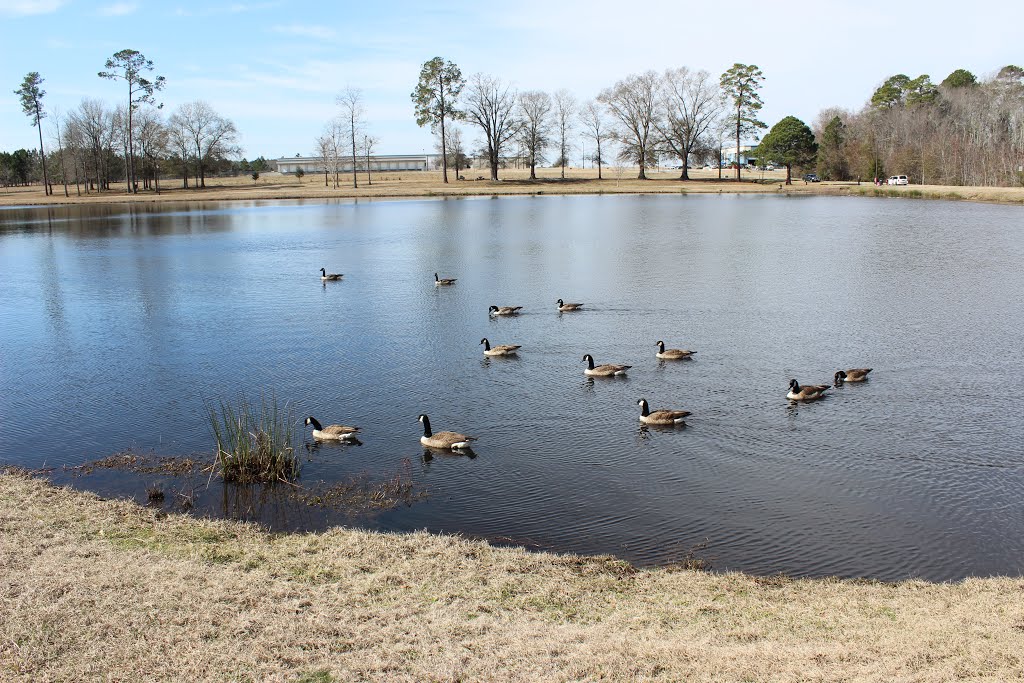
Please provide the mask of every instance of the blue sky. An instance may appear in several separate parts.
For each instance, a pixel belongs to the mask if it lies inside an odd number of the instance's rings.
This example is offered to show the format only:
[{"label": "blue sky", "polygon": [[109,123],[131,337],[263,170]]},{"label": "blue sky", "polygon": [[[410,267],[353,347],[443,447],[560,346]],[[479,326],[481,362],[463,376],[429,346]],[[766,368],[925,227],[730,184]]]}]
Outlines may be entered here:
[{"label": "blue sky", "polygon": [[[48,109],[70,111],[85,97],[99,98],[114,106],[123,97],[121,84],[96,77],[108,56],[124,48],[138,49],[153,61],[168,85],[160,97],[168,113],[180,104],[202,98],[237,124],[246,158],[309,155],[326,121],[337,113],[334,96],[347,85],[363,88],[370,133],[380,139],[379,153],[414,153],[433,147],[430,131],[416,127],[410,98],[422,62],[437,55],[456,61],[465,75],[483,71],[508,81],[521,90],[566,88],[585,100],[629,73],[680,66],[706,69],[717,76],[735,62],[758,64],[764,73],[762,120],[770,125],[789,114],[810,122],[827,105],[858,109],[885,78],[900,71],[913,77],[926,72],[937,82],[959,66],[985,76],[1010,63],[1024,64],[1020,30],[1024,23],[1024,2],[979,0],[970,3],[909,1],[773,3],[749,0],[710,3],[687,0],[630,2],[531,0],[508,2],[326,2],[226,0],[143,2],[139,0],[0,0],[0,151],[39,145],[34,131],[13,93],[30,70],[42,73]],[[472,143],[478,135],[466,126],[465,139]]]}]

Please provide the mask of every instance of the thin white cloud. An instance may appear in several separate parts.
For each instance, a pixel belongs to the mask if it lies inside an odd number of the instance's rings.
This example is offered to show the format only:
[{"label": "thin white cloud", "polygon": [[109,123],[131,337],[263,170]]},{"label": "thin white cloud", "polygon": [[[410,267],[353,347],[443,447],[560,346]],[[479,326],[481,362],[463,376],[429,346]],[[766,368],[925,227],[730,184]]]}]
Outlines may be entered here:
[{"label": "thin white cloud", "polygon": [[121,2],[99,8],[98,15],[111,17],[118,16],[125,16],[130,15],[136,12],[139,4],[131,2]]},{"label": "thin white cloud", "polygon": [[23,16],[53,13],[66,3],[66,0],[0,0],[0,14],[16,16]]},{"label": "thin white cloud", "polygon": [[316,25],[303,25],[293,24],[291,25],[280,25],[272,27],[271,31],[282,34],[296,36],[325,40],[332,39],[336,36],[336,32],[329,27]]},{"label": "thin white cloud", "polygon": [[271,9],[282,5],[280,1],[273,2],[251,3],[236,3],[213,7],[207,7],[197,10],[180,6],[176,8],[174,14],[180,17],[206,16],[224,14],[238,14]]}]

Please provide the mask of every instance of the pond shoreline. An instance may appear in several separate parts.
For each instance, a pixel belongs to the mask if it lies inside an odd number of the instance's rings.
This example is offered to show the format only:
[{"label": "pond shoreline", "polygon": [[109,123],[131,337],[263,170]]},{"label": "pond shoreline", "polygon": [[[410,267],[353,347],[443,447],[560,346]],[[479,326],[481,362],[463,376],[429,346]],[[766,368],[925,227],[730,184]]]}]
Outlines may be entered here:
[{"label": "pond shoreline", "polygon": [[756,173],[739,182],[711,177],[710,172],[696,171],[692,180],[679,180],[677,172],[650,173],[648,180],[639,180],[634,177],[613,177],[608,170],[600,181],[593,172],[576,170],[577,177],[559,178],[549,169],[543,169],[540,179],[529,180],[524,171],[506,171],[500,181],[478,180],[454,181],[445,185],[435,173],[383,174],[367,186],[363,177],[358,188],[342,185],[336,188],[309,177],[300,179],[275,173],[265,174],[257,183],[243,177],[212,179],[205,189],[164,186],[159,193],[149,190],[130,195],[115,183],[109,191],[77,195],[74,187],[69,188],[70,196],[65,198],[62,187],[55,186],[53,195],[45,196],[40,187],[0,189],[0,206],[33,207],[96,204],[287,200],[441,198],[558,195],[679,194],[765,194],[795,196],[846,196],[893,197],[1024,205],[1024,188],[940,186],[876,186],[869,181],[807,183],[797,179],[790,186],[783,185],[784,175],[779,172]]},{"label": "pond shoreline", "polygon": [[1020,578],[969,579],[945,584],[749,576],[664,568],[644,571],[614,558],[538,553],[427,533],[389,534],[342,528],[311,534],[270,534],[251,524],[167,515],[130,503],[54,486],[12,470],[0,475],[0,631],[0,666],[9,680],[135,678],[145,671],[162,671],[164,680],[276,679],[303,680],[607,680],[896,679],[939,681],[957,677],[1009,680],[1024,666],[1018,647],[1024,623]]}]

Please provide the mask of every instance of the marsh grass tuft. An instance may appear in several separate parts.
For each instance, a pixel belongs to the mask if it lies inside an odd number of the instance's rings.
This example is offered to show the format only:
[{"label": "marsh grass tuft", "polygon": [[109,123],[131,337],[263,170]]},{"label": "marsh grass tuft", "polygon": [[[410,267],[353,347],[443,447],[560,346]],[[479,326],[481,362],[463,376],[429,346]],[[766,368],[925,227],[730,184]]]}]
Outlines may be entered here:
[{"label": "marsh grass tuft", "polygon": [[165,499],[165,494],[162,488],[157,483],[146,487],[147,498],[148,505],[157,505],[162,504]]},{"label": "marsh grass tuft", "polygon": [[221,400],[218,407],[208,403],[206,407],[213,435],[216,442],[215,467],[225,481],[244,484],[294,480],[299,474],[299,461],[294,449],[294,427],[296,422],[289,405],[279,406],[276,397],[261,396],[259,404],[253,404],[241,396],[235,405]]}]

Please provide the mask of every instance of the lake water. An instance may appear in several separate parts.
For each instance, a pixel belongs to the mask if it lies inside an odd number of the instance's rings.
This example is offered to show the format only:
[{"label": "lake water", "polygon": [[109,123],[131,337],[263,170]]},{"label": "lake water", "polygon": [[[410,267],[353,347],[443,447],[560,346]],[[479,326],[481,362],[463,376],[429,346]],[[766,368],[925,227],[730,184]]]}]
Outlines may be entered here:
[{"label": "lake water", "polygon": [[[226,491],[216,482],[196,495],[196,512],[251,517],[276,528],[313,529],[337,523],[396,530],[428,528],[559,551],[608,552],[645,565],[678,561],[693,549],[714,568],[766,573],[941,579],[1024,572],[1024,403],[1018,385],[1024,370],[1024,211],[1016,207],[906,200],[756,196],[591,196],[317,203],[308,202],[8,209],[0,211],[0,461],[31,467],[77,465],[128,448],[165,455],[213,453],[203,402],[270,392],[294,405],[296,416],[362,426],[362,445],[303,449],[302,484],[406,471],[430,497],[386,512],[343,514],[281,503],[270,491]],[[477,436],[476,456],[423,457],[419,413],[429,414],[435,430],[452,429]],[[827,384],[837,369],[874,367],[870,382],[833,389],[821,402],[796,406],[785,399],[788,380]],[[111,472],[76,478],[58,470],[52,478],[110,495],[145,497],[145,488],[161,477]],[[653,406],[691,410],[687,428],[641,428],[636,401],[645,396]],[[632,364],[628,379],[585,379],[583,353],[603,362]],[[665,363],[654,357],[656,340],[699,351],[694,361]],[[485,360],[478,342],[522,344],[519,358]],[[524,306],[517,319],[489,319],[490,304]],[[558,314],[557,298],[587,303],[580,313]],[[320,283],[319,267],[346,274],[342,282]],[[459,279],[451,288],[435,288],[433,272]]]}]

